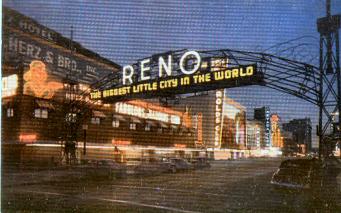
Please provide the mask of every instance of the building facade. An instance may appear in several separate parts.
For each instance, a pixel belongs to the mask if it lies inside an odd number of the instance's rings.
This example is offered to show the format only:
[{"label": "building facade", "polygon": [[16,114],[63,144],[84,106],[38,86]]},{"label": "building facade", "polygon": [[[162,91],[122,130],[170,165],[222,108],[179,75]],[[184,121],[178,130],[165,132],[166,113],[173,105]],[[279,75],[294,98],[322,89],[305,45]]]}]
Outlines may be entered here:
[{"label": "building facade", "polygon": [[303,153],[303,154],[311,151],[312,147],[312,129],[311,122],[310,118],[306,118],[302,119],[294,119],[288,122],[283,124],[283,130],[288,131],[286,132],[291,132],[292,136],[291,140],[294,145],[298,147],[298,152]]},{"label": "building facade", "polygon": [[283,137],[281,133],[280,124],[280,116],[279,118],[278,114],[272,114],[270,118],[271,120],[271,135],[272,143],[271,141],[272,147],[280,148],[283,148]]},{"label": "building facade", "polygon": [[261,147],[262,141],[264,141],[264,126],[263,122],[256,120],[247,120],[247,148],[250,149],[260,149]]},{"label": "building facade", "polygon": [[87,142],[89,148],[92,144],[97,147],[99,145],[110,149],[116,146],[126,147],[130,146],[188,148],[195,147],[194,134],[190,115],[184,111],[163,107],[158,104],[140,100],[107,104],[97,101],[91,101],[88,96],[92,88],[102,82],[105,77],[120,70],[120,66],[83,47],[78,43],[69,39],[54,31],[38,23],[34,20],[8,8],[3,8],[3,32],[2,89],[3,93],[2,100],[2,138],[3,144],[37,145],[42,144],[58,144],[62,141],[71,140],[82,143]]},{"label": "building facade", "polygon": [[254,109],[254,119],[262,122],[264,126],[264,139],[261,144],[261,147],[267,148],[272,146],[271,141],[271,129],[270,108],[266,106],[263,107]]},{"label": "building facade", "polygon": [[205,93],[183,97],[180,99],[178,104],[173,104],[172,106],[178,109],[187,109],[194,119],[192,125],[195,129],[196,133],[196,141],[198,146],[203,146],[207,148],[228,149],[226,148],[237,149],[245,149],[246,145],[246,118],[245,107],[233,100],[227,97],[224,90],[218,90],[214,91],[209,91]]},{"label": "building facade", "polygon": [[31,19],[11,9],[4,8],[3,43],[2,78],[2,88],[4,92],[2,98],[2,107],[4,115],[2,119],[2,138],[5,143],[9,143],[42,141],[46,142],[51,141],[57,141],[63,134],[63,127],[59,119],[65,119],[64,113],[72,97],[68,91],[71,87],[69,82],[73,81],[77,82],[71,86],[75,91],[73,96],[78,96],[85,105],[90,104],[92,108],[98,105],[94,105],[79,94],[85,93],[90,89],[89,85],[98,81],[105,76],[119,70],[120,66],[84,48],[79,44],[68,39],[56,32],[43,26]]}]

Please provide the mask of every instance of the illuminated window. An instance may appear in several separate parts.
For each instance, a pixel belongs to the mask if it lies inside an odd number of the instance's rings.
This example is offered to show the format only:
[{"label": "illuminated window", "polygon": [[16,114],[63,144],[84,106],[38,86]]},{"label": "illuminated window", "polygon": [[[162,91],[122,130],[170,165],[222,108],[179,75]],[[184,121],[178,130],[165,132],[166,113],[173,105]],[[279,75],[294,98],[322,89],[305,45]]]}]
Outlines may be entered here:
[{"label": "illuminated window", "polygon": [[48,118],[48,110],[46,109],[39,108],[35,109],[34,113],[34,117],[39,118]]},{"label": "illuminated window", "polygon": [[136,130],[137,125],[135,124],[137,123],[130,123],[130,128],[129,126],[130,130]]},{"label": "illuminated window", "polygon": [[151,125],[150,124],[146,124],[145,129],[145,131],[150,131],[151,129]]},{"label": "illuminated window", "polygon": [[84,84],[80,84],[78,85],[79,89],[79,90],[83,91],[87,91],[89,88],[90,87]]},{"label": "illuminated window", "polygon": [[42,109],[41,112],[41,117],[44,118],[48,118],[48,113],[47,109]]},{"label": "illuminated window", "polygon": [[76,122],[76,114],[74,113],[68,113],[66,116],[66,121],[69,122],[74,122],[72,123]]},{"label": "illuminated window", "polygon": [[9,75],[11,76],[3,77],[2,80],[2,97],[6,97],[10,96],[15,95],[18,85],[18,79],[17,75]]},{"label": "illuminated window", "polygon": [[14,116],[14,112],[13,108],[8,108],[7,111],[7,117],[13,117]]},{"label": "illuminated window", "polygon": [[157,132],[160,133],[164,132],[163,131],[163,129],[162,128],[158,128]]},{"label": "illuminated window", "polygon": [[100,118],[98,117],[92,117],[91,119],[91,123],[94,124],[95,124],[99,125],[100,123]]},{"label": "illuminated window", "polygon": [[118,128],[120,124],[119,120],[115,119],[114,119],[112,123],[112,125],[114,128]]}]

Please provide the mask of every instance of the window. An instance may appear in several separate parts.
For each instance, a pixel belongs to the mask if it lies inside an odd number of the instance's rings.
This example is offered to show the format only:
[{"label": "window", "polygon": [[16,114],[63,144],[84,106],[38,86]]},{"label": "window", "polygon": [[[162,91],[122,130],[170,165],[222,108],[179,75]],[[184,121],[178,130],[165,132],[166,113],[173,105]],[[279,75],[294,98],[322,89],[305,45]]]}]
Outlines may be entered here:
[{"label": "window", "polygon": [[162,127],[161,127],[159,128],[158,128],[157,132],[160,133],[164,132],[163,131]]},{"label": "window", "polygon": [[151,131],[151,125],[150,124],[146,124],[145,129],[145,131]]},{"label": "window", "polygon": [[172,135],[177,132],[177,131],[176,127],[172,126],[171,127],[169,133]]},{"label": "window", "polygon": [[14,116],[14,112],[13,108],[8,108],[7,111],[7,117],[13,117]]},{"label": "window", "polygon": [[18,87],[18,77],[15,73],[14,75],[12,75],[5,77],[2,78],[2,97],[6,97],[15,95]]},{"label": "window", "polygon": [[67,117],[65,118],[67,122],[74,122],[72,123],[76,122],[76,119],[77,115],[74,113],[69,113],[65,116]]},{"label": "window", "polygon": [[118,128],[120,124],[119,120],[115,119],[114,119],[112,123],[112,125],[114,128]]},{"label": "window", "polygon": [[35,109],[34,113],[34,117],[39,118],[48,118],[48,110],[46,109],[40,108],[36,108],[38,109]]},{"label": "window", "polygon": [[136,123],[130,123],[130,130],[136,130],[136,125],[137,127]]},{"label": "window", "polygon": [[98,124],[96,125],[100,124],[100,118],[98,117],[92,117],[91,120],[92,125],[93,124]]}]

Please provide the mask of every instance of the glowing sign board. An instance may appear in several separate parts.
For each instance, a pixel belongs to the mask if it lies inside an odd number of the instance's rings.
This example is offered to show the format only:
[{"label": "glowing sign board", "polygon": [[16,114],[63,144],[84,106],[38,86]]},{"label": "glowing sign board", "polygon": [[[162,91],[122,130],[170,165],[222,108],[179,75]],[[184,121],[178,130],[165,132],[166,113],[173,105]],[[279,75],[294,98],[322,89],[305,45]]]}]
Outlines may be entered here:
[{"label": "glowing sign board", "polygon": [[221,146],[222,130],[222,118],[223,112],[224,92],[223,90],[217,90],[216,93],[215,111],[214,134],[214,143],[215,147],[219,147]]},{"label": "glowing sign board", "polygon": [[197,144],[203,144],[203,127],[202,123],[203,125],[202,113],[198,113],[197,118]]},{"label": "glowing sign board", "polygon": [[19,139],[20,142],[25,143],[32,143],[36,141],[37,139],[37,135],[35,134],[20,134]]},{"label": "glowing sign board", "polygon": [[182,119],[178,116],[156,111],[138,106],[133,105],[121,102],[119,102],[115,104],[115,111],[118,113],[135,116],[140,118],[147,119],[155,120],[169,123],[179,125]]},{"label": "glowing sign board", "polygon": [[[136,74],[134,68],[130,65],[123,67],[122,78],[122,86],[111,88],[99,91],[92,91],[90,95],[90,99],[104,99],[114,101],[136,98],[146,98],[168,96],[176,94],[181,94],[220,89],[225,88],[257,84],[261,83],[263,79],[262,75],[258,74],[256,64],[244,65],[228,68],[227,69],[228,59],[221,60],[212,58],[213,63],[210,70],[200,70],[203,66],[201,57],[197,51],[190,51],[183,54],[179,61],[177,72],[183,73],[175,76],[172,76],[173,69],[172,64],[176,64],[169,54],[167,61],[162,57],[159,58],[158,63],[158,76],[152,79],[150,75],[150,59],[146,59],[140,62],[139,68],[140,66],[139,74],[140,78],[138,82],[132,77]],[[224,67],[216,67],[217,63]]]},{"label": "glowing sign board", "polygon": [[265,107],[265,146],[267,147],[271,147],[271,126],[270,113],[270,109],[269,107]]},{"label": "glowing sign board", "polygon": [[24,75],[25,84],[24,85],[24,93],[27,94],[32,95],[36,97],[49,99],[53,97],[56,91],[63,88],[63,84],[56,81],[52,81],[48,80],[48,76],[45,64],[43,62],[36,60],[35,60],[30,63],[29,69]]},{"label": "glowing sign board", "polygon": [[8,97],[16,94],[16,93],[18,86],[18,77],[15,73],[14,75],[12,75],[5,77],[2,78],[2,97]]},{"label": "glowing sign board", "polygon": [[224,102],[222,113],[223,111],[222,124],[223,122],[222,128],[221,147],[226,148],[231,148],[242,147],[245,145],[246,139],[246,126],[245,107],[241,105],[233,100],[228,98],[229,97],[225,97],[225,104]]}]

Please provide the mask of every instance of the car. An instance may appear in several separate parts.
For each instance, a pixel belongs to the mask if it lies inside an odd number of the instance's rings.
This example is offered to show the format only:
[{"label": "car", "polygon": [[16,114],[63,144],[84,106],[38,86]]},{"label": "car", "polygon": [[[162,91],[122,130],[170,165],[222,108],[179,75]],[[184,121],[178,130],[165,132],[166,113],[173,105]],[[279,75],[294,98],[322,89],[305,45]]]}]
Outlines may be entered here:
[{"label": "car", "polygon": [[276,172],[272,175],[271,183],[276,189],[293,190],[309,190],[313,192],[317,192],[326,191],[326,189],[331,191],[337,189],[338,180],[337,176],[341,173],[340,165],[338,161],[331,160],[327,160],[323,161],[316,158],[312,159],[292,159],[283,161]]},{"label": "car", "polygon": [[182,171],[189,170],[194,167],[189,163],[189,162],[184,159],[180,158],[170,158],[169,161],[171,164],[171,171],[174,173],[180,170]]},{"label": "car", "polygon": [[318,168],[320,168],[320,161],[313,159],[289,159],[291,160],[286,160],[282,162],[277,171],[272,176],[271,184],[278,188],[289,189],[303,189],[310,188],[313,180],[318,182],[320,176]]},{"label": "car", "polygon": [[141,163],[134,168],[134,174],[140,175],[147,174],[157,174],[162,173],[171,172],[173,167],[171,163],[166,161],[152,161],[146,162],[148,161],[142,161]]},{"label": "car", "polygon": [[93,160],[83,160],[81,165],[76,166],[77,169],[81,171],[88,177],[110,177],[108,178],[117,177],[123,177],[127,174],[127,170],[125,166],[122,164],[118,163],[113,160],[109,159],[101,159],[97,160],[91,159]]},{"label": "car", "polygon": [[192,163],[193,168],[195,169],[210,168],[211,166],[207,158],[205,157],[199,157],[192,159],[191,163]]}]

